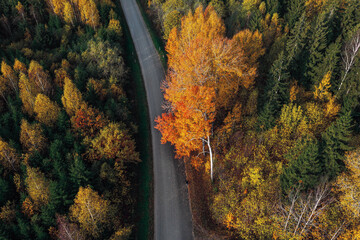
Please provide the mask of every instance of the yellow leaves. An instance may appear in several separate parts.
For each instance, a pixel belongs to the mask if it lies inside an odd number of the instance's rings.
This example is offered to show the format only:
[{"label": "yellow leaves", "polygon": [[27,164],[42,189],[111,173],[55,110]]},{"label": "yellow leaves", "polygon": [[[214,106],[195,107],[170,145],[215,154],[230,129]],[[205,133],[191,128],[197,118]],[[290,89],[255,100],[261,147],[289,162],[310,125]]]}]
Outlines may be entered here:
[{"label": "yellow leaves", "polygon": [[331,72],[328,72],[324,77],[320,83],[319,82],[319,86],[315,86],[314,98],[320,100],[324,100],[328,98],[331,93],[330,94],[329,90],[331,86],[330,82],[331,76],[332,75]]},{"label": "yellow leaves", "polygon": [[253,167],[255,168],[250,168],[249,170],[248,177],[249,175],[248,180],[250,185],[251,184],[253,186],[257,186],[262,183],[263,180],[261,174],[261,169],[258,167]]},{"label": "yellow leaves", "polygon": [[33,203],[35,208],[38,209],[42,206],[48,203],[50,196],[49,182],[46,180],[44,174],[38,169],[27,166],[27,177],[25,181],[27,188],[26,188],[29,195]]},{"label": "yellow leaves", "polygon": [[328,72],[321,81],[318,86],[315,86],[314,96],[315,100],[318,100],[322,102],[325,102],[325,116],[328,118],[332,118],[336,116],[340,110],[340,105],[337,103],[335,98],[330,91],[331,86],[330,82],[331,76],[331,72]]},{"label": "yellow leaves", "polygon": [[234,224],[235,223],[233,223],[235,219],[231,212],[228,213],[228,215],[227,213],[224,221],[224,225],[225,225],[228,230],[229,228],[229,230],[233,228]]},{"label": "yellow leaves", "polygon": [[38,151],[42,151],[45,147],[46,143],[46,139],[43,135],[42,130],[40,124],[29,124],[24,118],[21,123],[20,141],[24,149],[30,152]]},{"label": "yellow leaves", "polygon": [[74,9],[73,8],[69,2],[65,1],[64,3],[63,16],[65,22],[70,23],[73,25],[74,25],[75,17]]},{"label": "yellow leaves", "polygon": [[97,192],[93,190],[89,187],[84,188],[80,187],[78,192],[75,198],[74,203],[70,208],[70,215],[71,219],[80,223],[81,228],[93,236],[97,236],[100,234],[101,226],[105,224],[110,220],[108,218],[110,203],[108,200],[104,200],[99,196]]},{"label": "yellow leaves", "polygon": [[92,0],[79,0],[79,9],[81,17],[81,19],[84,23],[89,25],[95,29],[99,26],[100,22],[100,18],[98,10],[94,1]]},{"label": "yellow leaves", "polygon": [[340,110],[340,105],[336,103],[336,100],[334,96],[330,96],[332,97],[329,97],[329,101],[326,104],[326,109],[325,113],[326,117],[331,118],[335,117],[338,113]]},{"label": "yellow leaves", "polygon": [[21,72],[20,75],[19,85],[20,91],[20,99],[22,100],[23,106],[24,111],[30,115],[31,116],[35,115],[34,114],[35,97],[40,91],[33,82],[29,81],[25,74]]},{"label": "yellow leaves", "polygon": [[245,12],[249,13],[250,12],[260,4],[261,0],[244,0],[242,4],[242,8],[243,8]]},{"label": "yellow leaves", "polygon": [[12,88],[12,90],[16,92],[17,94],[18,88],[18,79],[15,73],[11,67],[3,60],[1,64],[1,72],[3,76],[7,82],[8,86]]},{"label": "yellow leaves", "polygon": [[295,100],[296,102],[297,95],[299,92],[299,88],[296,81],[291,85],[290,90],[290,101],[292,104]]},{"label": "yellow leaves", "polygon": [[122,34],[122,30],[121,25],[119,21],[115,19],[110,19],[108,27],[108,29],[113,31],[119,35],[120,37]]},{"label": "yellow leaves", "polygon": [[47,96],[42,94],[38,94],[35,101],[34,111],[36,115],[36,119],[40,122],[48,126],[53,126],[54,124],[57,120],[60,110],[59,106],[55,103],[50,100]]},{"label": "yellow leaves", "polygon": [[110,159],[114,159],[121,162],[140,162],[139,155],[136,151],[135,142],[129,135],[129,134],[126,130],[122,130],[119,124],[112,123],[100,130],[100,134],[91,141],[91,147],[89,155],[91,159],[95,160],[99,160],[103,158]]},{"label": "yellow leaves", "polygon": [[307,15],[311,17],[312,16],[314,16],[319,13],[326,4],[329,1],[327,0],[306,0],[305,4]]},{"label": "yellow leaves", "polygon": [[14,70],[18,72],[26,73],[27,71],[27,69],[24,63],[21,62],[17,59],[15,59],[13,67]]},{"label": "yellow leaves", "polygon": [[73,116],[78,109],[80,109],[80,108],[83,103],[83,101],[81,93],[70,79],[66,77],[64,81],[64,92],[62,97],[61,100],[68,115]]}]

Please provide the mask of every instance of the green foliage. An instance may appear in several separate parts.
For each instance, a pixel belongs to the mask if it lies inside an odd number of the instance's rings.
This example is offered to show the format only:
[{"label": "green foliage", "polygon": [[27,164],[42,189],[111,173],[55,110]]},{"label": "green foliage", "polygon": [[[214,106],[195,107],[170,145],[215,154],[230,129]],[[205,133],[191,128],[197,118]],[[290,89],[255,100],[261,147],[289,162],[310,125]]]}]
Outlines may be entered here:
[{"label": "green foliage", "polygon": [[341,114],[341,116],[322,134],[321,151],[321,157],[324,165],[324,169],[323,174],[327,175],[330,179],[334,179],[338,174],[344,170],[344,165],[343,160],[345,151],[349,151],[351,149],[349,145],[350,137],[351,135],[352,119],[349,111]]},{"label": "green foliage", "polygon": [[288,193],[296,188],[300,185],[301,189],[304,191],[314,188],[319,182],[321,175],[322,171],[322,167],[319,158],[319,148],[317,142],[313,141],[309,141],[304,144],[305,145],[301,150],[299,156],[293,160],[289,155],[289,166],[284,169],[280,177],[281,186],[284,193]]}]

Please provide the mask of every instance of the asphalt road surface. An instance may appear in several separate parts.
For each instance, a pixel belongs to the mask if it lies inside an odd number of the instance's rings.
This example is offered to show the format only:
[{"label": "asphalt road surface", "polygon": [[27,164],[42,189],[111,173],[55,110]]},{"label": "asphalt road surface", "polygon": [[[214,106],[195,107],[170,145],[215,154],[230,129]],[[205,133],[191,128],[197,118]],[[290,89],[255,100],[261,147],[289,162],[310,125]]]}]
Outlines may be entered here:
[{"label": "asphalt road surface", "polygon": [[163,94],[160,89],[160,83],[165,78],[165,74],[157,52],[145,24],[138,6],[135,0],[120,0],[130,31],[136,50],[145,84],[150,117],[152,142],[154,179],[154,240],[184,240],[193,239],[192,219],[189,206],[188,193],[184,175],[184,167],[180,160],[174,160],[174,154],[173,150],[169,144],[163,145],[160,142],[161,136],[158,130],[154,129],[154,119],[162,113]]}]

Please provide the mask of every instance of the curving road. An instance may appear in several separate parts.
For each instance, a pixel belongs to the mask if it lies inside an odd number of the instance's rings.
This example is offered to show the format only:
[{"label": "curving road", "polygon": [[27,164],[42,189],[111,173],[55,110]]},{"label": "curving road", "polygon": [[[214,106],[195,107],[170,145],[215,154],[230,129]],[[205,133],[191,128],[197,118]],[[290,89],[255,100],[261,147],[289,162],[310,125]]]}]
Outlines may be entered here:
[{"label": "curving road", "polygon": [[153,154],[154,188],[154,240],[184,240],[193,239],[192,219],[189,206],[187,188],[184,175],[184,166],[178,161],[174,159],[174,154],[170,144],[162,145],[160,142],[161,135],[154,127],[154,119],[162,113],[163,94],[160,89],[160,83],[165,77],[164,71],[158,55],[137,4],[135,0],[120,0],[130,31],[136,50],[145,84],[146,91],[151,123],[152,146]]}]

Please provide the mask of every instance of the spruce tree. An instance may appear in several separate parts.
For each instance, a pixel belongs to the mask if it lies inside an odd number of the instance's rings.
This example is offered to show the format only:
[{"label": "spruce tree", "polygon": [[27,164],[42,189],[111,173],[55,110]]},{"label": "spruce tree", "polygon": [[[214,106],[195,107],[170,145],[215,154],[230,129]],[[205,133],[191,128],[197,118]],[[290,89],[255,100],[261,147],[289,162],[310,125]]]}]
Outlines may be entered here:
[{"label": "spruce tree", "polygon": [[298,21],[305,11],[305,0],[290,0],[288,1],[287,2],[287,12],[285,16],[286,21],[288,24],[289,29],[291,29],[296,25],[294,24]]},{"label": "spruce tree", "polygon": [[343,161],[345,152],[351,150],[349,144],[351,132],[351,125],[352,119],[349,111],[342,114],[322,135],[321,154],[323,166],[323,173],[328,176],[330,180],[335,178],[344,168],[344,164]]},{"label": "spruce tree", "polygon": [[303,150],[300,154],[296,159],[291,161],[288,167],[284,169],[284,170],[280,177],[281,186],[284,193],[288,193],[291,189],[295,188],[300,184],[302,190],[308,190],[314,188],[319,181],[320,175],[322,171],[321,165],[319,159],[319,148],[317,142],[313,141],[309,141],[306,145]]},{"label": "spruce tree", "polygon": [[310,37],[308,47],[309,45],[308,54],[308,59],[306,65],[306,71],[305,75],[307,82],[310,82],[314,78],[316,74],[315,74],[314,70],[321,61],[323,57],[324,49],[325,49],[327,45],[327,41],[326,37],[328,32],[327,27],[327,22],[326,15],[324,14],[320,14],[317,18],[314,25],[311,30],[310,33]]},{"label": "spruce tree", "polygon": [[333,72],[332,76],[337,76],[337,72],[334,72],[337,68],[339,62],[340,56],[340,49],[341,47],[340,42],[340,38],[334,43],[330,44],[328,48],[326,50],[325,54],[318,65],[314,66],[312,70],[308,73],[311,78],[312,82],[314,85],[318,85],[327,72]]}]

